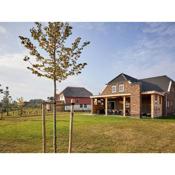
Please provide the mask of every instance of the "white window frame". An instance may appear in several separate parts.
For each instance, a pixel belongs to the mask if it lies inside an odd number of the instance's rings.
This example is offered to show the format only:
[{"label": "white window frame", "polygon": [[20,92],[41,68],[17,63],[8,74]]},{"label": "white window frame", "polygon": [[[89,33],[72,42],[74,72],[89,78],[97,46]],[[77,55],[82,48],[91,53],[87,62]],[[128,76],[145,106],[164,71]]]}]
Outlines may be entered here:
[{"label": "white window frame", "polygon": [[116,93],[117,91],[117,89],[116,85],[113,85],[112,88],[112,93]]},{"label": "white window frame", "polygon": [[[122,83],[123,84],[119,84],[119,92],[124,92],[124,84]],[[122,85],[122,90],[121,88]]]},{"label": "white window frame", "polygon": [[61,94],[59,98],[60,98],[60,101],[64,101],[65,99],[63,94]]}]

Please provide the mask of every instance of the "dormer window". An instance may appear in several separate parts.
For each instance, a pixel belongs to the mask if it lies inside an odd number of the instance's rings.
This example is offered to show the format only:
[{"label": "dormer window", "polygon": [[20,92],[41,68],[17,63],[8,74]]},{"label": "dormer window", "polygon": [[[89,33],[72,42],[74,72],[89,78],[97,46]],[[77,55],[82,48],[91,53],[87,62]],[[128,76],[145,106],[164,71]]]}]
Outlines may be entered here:
[{"label": "dormer window", "polygon": [[124,92],[124,84],[119,84],[119,92]]},{"label": "dormer window", "polygon": [[114,84],[112,87],[112,93],[116,93],[116,86]]}]

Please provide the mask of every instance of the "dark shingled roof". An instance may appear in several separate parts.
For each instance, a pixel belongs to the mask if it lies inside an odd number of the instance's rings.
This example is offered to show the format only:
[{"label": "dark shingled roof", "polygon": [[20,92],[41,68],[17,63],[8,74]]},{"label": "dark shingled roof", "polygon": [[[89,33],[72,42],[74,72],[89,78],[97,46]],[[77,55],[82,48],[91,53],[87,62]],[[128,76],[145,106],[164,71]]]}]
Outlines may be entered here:
[{"label": "dark shingled roof", "polygon": [[82,87],[67,87],[59,94],[62,94],[63,93],[65,97],[89,97],[93,95],[91,92],[86,89]]},{"label": "dark shingled roof", "polygon": [[142,82],[142,91],[149,91],[154,90],[162,92],[167,92],[168,90],[169,82],[172,81],[172,82],[174,81],[165,75],[162,76],[159,76],[155,77],[147,78],[139,80],[140,81]]},{"label": "dark shingled roof", "polygon": [[158,85],[154,84],[144,81],[140,80],[141,84],[141,90],[142,92],[151,91],[157,91],[162,92],[163,91]]},{"label": "dark shingled roof", "polygon": [[123,73],[120,74],[112,80],[106,84],[108,84],[108,85],[118,82],[122,82],[127,80],[128,81],[132,82],[133,83],[138,82],[138,79],[135,78],[130,76]]},{"label": "dark shingled roof", "polygon": [[141,83],[142,91],[143,92],[148,91],[152,91],[167,92],[168,90],[168,88],[170,81],[175,82],[172,79],[165,75],[161,76],[154,77],[142,79],[137,79],[128,75],[127,75],[123,73],[120,74],[109,82],[108,81],[107,85],[113,84],[117,82],[130,81],[132,83]]}]

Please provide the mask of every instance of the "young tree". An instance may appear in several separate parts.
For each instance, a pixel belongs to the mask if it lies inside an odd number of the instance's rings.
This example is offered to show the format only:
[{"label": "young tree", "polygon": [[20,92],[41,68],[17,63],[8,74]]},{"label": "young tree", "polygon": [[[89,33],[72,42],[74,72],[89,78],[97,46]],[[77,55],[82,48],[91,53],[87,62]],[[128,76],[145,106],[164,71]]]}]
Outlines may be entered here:
[{"label": "young tree", "polygon": [[23,114],[24,102],[24,101],[23,97],[21,97],[17,99],[17,105],[20,112],[20,116],[24,115]]},{"label": "young tree", "polygon": [[69,23],[57,22],[49,22],[45,27],[42,23],[36,22],[34,27],[30,30],[32,39],[38,43],[39,47],[35,46],[32,41],[28,38],[19,35],[22,45],[30,51],[30,56],[32,57],[26,56],[23,61],[28,61],[31,67],[27,67],[32,73],[37,75],[40,77],[45,77],[53,80],[54,90],[53,97],[53,126],[53,147],[55,153],[57,148],[56,141],[56,92],[57,86],[56,82],[58,81],[59,83],[66,79],[68,76],[80,74],[82,69],[85,67],[86,63],[79,63],[78,61],[85,46],[86,46],[91,42],[83,42],[81,45],[81,38],[77,37],[70,46],[66,43],[67,39],[71,36],[72,32],[72,28]]},{"label": "young tree", "polygon": [[6,88],[3,92],[4,95],[2,101],[2,110],[6,112],[7,112],[7,117],[9,114],[10,105],[12,100],[12,99],[9,92],[9,88],[7,86]]}]

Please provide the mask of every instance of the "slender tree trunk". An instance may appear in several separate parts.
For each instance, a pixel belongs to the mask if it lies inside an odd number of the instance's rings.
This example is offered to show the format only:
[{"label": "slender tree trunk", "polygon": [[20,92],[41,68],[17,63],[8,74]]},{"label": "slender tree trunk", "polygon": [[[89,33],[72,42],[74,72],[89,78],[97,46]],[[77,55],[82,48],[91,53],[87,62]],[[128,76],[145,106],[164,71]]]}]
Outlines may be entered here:
[{"label": "slender tree trunk", "polygon": [[7,107],[7,116],[9,116],[9,102],[8,100]]},{"label": "slender tree trunk", "polygon": [[57,138],[56,133],[56,81],[54,78],[54,91],[53,106],[53,150],[55,154],[57,150],[57,146],[56,142]]},{"label": "slender tree trunk", "polygon": [[1,108],[1,118],[0,119],[4,118],[3,117],[3,112]]},{"label": "slender tree trunk", "polygon": [[54,84],[54,93],[53,104],[54,102],[53,107],[53,150],[55,154],[57,151],[57,145],[56,140],[57,142],[56,127],[56,88],[57,90],[56,83],[56,43],[55,41],[54,56],[53,54],[54,68],[54,72],[53,76],[54,74],[54,80],[53,78]]}]

